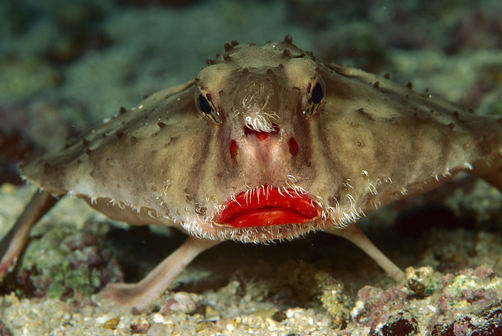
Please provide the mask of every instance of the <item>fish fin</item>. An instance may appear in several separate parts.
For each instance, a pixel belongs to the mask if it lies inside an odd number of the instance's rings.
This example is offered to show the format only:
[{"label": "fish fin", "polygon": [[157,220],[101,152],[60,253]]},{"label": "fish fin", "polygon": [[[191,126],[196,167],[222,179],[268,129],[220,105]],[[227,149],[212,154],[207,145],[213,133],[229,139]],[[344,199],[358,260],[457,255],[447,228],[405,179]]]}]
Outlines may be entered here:
[{"label": "fish fin", "polygon": [[134,307],[140,311],[147,307],[164,292],[176,277],[197,255],[205,250],[218,244],[221,241],[216,241],[204,239],[200,239],[193,237],[189,237],[180,247],[165,259],[140,282],[133,284],[115,283],[109,284],[104,288],[100,292],[103,297],[112,301],[116,304],[123,307]]},{"label": "fish fin", "polygon": [[379,266],[384,269],[389,276],[397,283],[402,282],[405,278],[404,272],[398,267],[378,249],[360,229],[356,224],[351,224],[344,228],[333,228],[325,231],[325,232],[342,237],[348,240],[365,252],[369,256],[376,261]]},{"label": "fish fin", "polygon": [[0,281],[4,279],[4,277],[14,269],[17,261],[23,253],[29,241],[30,230],[37,221],[55,205],[58,200],[49,193],[45,191],[40,191],[35,194],[22,213],[19,217],[14,225],[0,243]]}]

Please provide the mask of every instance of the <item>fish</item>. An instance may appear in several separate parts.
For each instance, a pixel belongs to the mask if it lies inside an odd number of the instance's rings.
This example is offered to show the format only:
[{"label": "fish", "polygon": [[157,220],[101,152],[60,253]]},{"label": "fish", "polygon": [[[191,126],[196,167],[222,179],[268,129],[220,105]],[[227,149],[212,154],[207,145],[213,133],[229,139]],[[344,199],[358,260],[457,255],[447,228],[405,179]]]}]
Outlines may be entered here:
[{"label": "fish", "polygon": [[0,280],[12,270],[27,243],[31,227],[65,195],[83,199],[93,208],[113,219],[136,225],[154,224],[173,227],[187,234],[187,240],[143,279],[136,284],[110,283],[101,290],[103,296],[120,306],[144,309],[163,293],[179,274],[198,254],[226,240],[254,243],[293,239],[315,231],[322,231],[346,238],[367,253],[397,282],[403,281],[405,273],[375,247],[357,225],[359,219],[393,202],[422,194],[439,186],[461,171],[472,173],[502,191],[502,118],[475,114],[428,92],[416,92],[411,85],[399,85],[382,76],[318,60],[314,55],[295,46],[290,35],[281,40],[263,45],[226,43],[224,54],[208,60],[196,78],[178,86],[159,91],[129,110],[122,108],[116,115],[66,143],[62,149],[28,159],[18,166],[23,179],[39,188],[0,245]]}]

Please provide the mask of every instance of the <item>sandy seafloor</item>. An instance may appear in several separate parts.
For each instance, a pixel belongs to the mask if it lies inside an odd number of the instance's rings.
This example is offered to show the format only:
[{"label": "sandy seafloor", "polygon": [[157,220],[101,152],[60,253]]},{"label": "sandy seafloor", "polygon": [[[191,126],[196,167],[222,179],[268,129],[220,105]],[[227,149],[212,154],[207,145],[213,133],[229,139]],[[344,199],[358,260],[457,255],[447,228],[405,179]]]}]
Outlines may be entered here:
[{"label": "sandy seafloor", "polygon": [[[34,228],[31,241],[16,275],[3,284],[0,302],[0,335],[241,335],[502,335],[502,224],[500,192],[481,181],[462,175],[427,195],[382,209],[362,221],[361,226],[386,255],[407,271],[408,283],[396,285],[365,255],[344,240],[320,233],[296,241],[266,246],[224,243],[200,255],[179,277],[167,293],[144,312],[115,308],[95,294],[108,281],[137,281],[181,243],[183,235],[167,231],[153,234],[143,229],[126,230],[76,200],[64,199]],[[18,130],[48,150],[59,147],[65,139],[118,112],[120,105],[129,108],[138,104],[143,96],[195,77],[207,58],[223,52],[223,42],[264,43],[291,34],[296,45],[305,50],[313,50],[317,56],[380,74],[388,73],[401,85],[412,80],[414,89],[434,92],[483,114],[502,114],[502,3],[498,1],[370,1],[340,2],[322,0],[304,1],[197,1],[180,6],[167,4],[177,1],[61,1],[13,0],[0,3],[0,128]],[[6,183],[0,189],[0,234],[5,234],[35,189]]]}]

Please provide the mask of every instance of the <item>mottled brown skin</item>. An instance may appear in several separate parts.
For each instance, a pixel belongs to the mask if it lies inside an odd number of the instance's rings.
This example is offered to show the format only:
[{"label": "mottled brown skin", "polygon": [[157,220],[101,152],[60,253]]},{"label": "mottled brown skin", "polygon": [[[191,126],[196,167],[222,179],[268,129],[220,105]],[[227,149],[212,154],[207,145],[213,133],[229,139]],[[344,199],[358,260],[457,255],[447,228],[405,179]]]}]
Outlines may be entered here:
[{"label": "mottled brown skin", "polygon": [[[227,52],[201,71],[197,78],[178,87],[158,92],[133,109],[122,113],[84,134],[61,150],[30,160],[21,166],[22,176],[47,192],[36,195],[43,201],[49,199],[48,192],[58,197],[67,194],[85,199],[90,205],[112,218],[136,225],[153,224],[173,226],[193,236],[140,283],[135,285],[116,284],[105,288],[104,293],[120,305],[145,307],[161,293],[181,270],[201,251],[227,239],[254,242],[293,238],[312,230],[323,230],[349,239],[368,253],[396,280],[402,279],[403,273],[378,251],[353,224],[364,215],[396,200],[420,194],[439,185],[461,170],[467,170],[484,178],[498,188],[502,188],[501,168],[502,132],[501,119],[469,113],[438,97],[400,86],[382,77],[349,68],[321,62],[293,45],[289,36],[283,41],[263,45],[226,45]],[[319,215],[308,223],[238,228],[217,221],[220,210],[237,195],[247,191],[252,198],[267,188],[291,189],[308,196],[319,210]],[[12,264],[16,251],[0,264],[5,269]],[[313,94],[318,83],[322,89],[321,99]],[[210,106],[201,106],[200,94]],[[258,139],[262,133],[268,133],[265,141]],[[12,249],[20,244],[5,242]],[[292,145],[292,137],[298,146]]]}]

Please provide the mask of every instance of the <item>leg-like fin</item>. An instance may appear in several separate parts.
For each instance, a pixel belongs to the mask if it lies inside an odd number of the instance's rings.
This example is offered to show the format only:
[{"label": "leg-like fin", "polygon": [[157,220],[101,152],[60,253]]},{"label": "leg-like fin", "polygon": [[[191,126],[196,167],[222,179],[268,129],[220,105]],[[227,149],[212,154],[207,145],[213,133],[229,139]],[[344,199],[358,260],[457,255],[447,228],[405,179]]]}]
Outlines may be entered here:
[{"label": "leg-like fin", "polygon": [[135,284],[129,284],[115,283],[107,285],[101,292],[104,297],[110,299],[119,306],[128,307],[135,307],[140,310],[144,309],[164,292],[180,272],[201,252],[221,242],[217,241],[189,237],[182,245],[162,262],[142,280]]},{"label": "leg-like fin", "polygon": [[29,240],[29,234],[32,227],[38,220],[56,204],[57,199],[44,190],[36,193],[31,200],[6,236],[5,236],[0,244],[0,281],[14,268],[18,259],[24,250]]},{"label": "leg-like fin", "polygon": [[399,268],[379,250],[359,228],[356,224],[352,224],[347,227],[341,229],[333,228],[325,231],[325,232],[339,236],[340,236],[348,240],[360,248],[368,255],[376,261],[379,266],[383,268],[386,272],[396,283],[400,283],[405,277],[404,272]]}]

